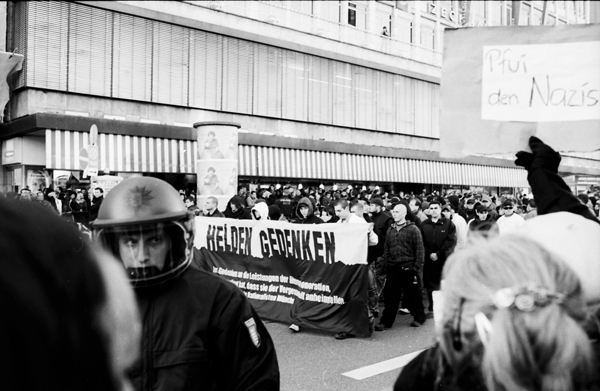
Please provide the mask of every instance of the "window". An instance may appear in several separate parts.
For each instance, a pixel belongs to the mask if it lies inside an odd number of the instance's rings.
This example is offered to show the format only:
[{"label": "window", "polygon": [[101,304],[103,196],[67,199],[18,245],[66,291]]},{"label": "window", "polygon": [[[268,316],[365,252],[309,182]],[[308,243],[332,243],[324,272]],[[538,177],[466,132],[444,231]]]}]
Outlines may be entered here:
[{"label": "window", "polygon": [[366,20],[367,8],[364,4],[349,2],[348,5],[348,18],[347,20],[348,24],[356,27],[362,30],[366,30]]},{"label": "window", "polygon": [[349,3],[348,6],[348,18],[347,22],[349,25],[356,26],[356,5],[352,3]]}]

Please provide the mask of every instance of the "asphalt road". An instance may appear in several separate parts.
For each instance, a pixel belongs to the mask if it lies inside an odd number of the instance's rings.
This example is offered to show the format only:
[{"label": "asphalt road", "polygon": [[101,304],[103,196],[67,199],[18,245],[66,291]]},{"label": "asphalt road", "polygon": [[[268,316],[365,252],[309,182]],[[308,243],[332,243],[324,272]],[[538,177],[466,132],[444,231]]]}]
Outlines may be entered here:
[{"label": "asphalt road", "polygon": [[282,391],[319,391],[323,390],[358,391],[362,390],[375,391],[391,390],[401,368],[399,367],[411,357],[397,358],[424,349],[432,345],[434,341],[434,320],[430,319],[421,327],[412,329],[409,325],[413,318],[409,315],[398,315],[393,328],[380,332],[374,332],[372,338],[354,338],[343,340],[336,340],[332,334],[303,328],[299,333],[294,333],[288,329],[288,325],[278,323],[266,322],[269,331],[275,343],[280,367]]}]

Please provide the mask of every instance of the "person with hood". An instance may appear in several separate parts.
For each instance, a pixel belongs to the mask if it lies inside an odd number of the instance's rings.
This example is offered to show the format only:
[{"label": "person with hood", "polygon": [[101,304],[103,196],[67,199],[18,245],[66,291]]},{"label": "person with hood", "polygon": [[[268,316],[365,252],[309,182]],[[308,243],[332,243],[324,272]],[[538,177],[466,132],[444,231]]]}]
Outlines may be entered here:
[{"label": "person with hood", "polygon": [[[292,223],[299,224],[321,224],[325,222],[322,219],[314,215],[314,207],[312,203],[308,197],[302,197],[298,202],[296,213],[297,219],[293,220]],[[300,328],[297,324],[291,324],[288,328],[294,332],[299,332]]]},{"label": "person with hood", "polygon": [[251,215],[249,211],[243,207],[242,201],[242,197],[238,196],[233,196],[229,201],[225,210],[224,215],[226,218],[230,218],[243,220],[248,219],[248,220],[252,219]]},{"label": "person with hood", "polygon": [[308,197],[302,197],[298,202],[296,210],[296,215],[297,219],[294,220],[293,223],[300,224],[319,224],[324,223],[322,219],[314,215],[314,206]]},{"label": "person with hood", "polygon": [[251,212],[251,216],[253,220],[268,220],[269,218],[269,207],[265,202],[261,201],[259,201],[252,207]]}]

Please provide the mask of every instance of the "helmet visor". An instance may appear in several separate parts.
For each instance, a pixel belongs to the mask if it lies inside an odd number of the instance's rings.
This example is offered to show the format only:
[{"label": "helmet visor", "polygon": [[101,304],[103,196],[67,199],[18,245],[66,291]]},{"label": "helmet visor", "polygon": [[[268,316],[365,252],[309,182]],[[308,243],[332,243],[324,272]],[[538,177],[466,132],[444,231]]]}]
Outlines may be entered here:
[{"label": "helmet visor", "polygon": [[182,223],[177,222],[151,223],[139,223],[126,226],[101,228],[95,231],[95,235],[100,244],[121,261],[133,286],[145,286],[158,284],[177,275],[184,270],[191,260],[191,241],[193,237],[184,227]]}]

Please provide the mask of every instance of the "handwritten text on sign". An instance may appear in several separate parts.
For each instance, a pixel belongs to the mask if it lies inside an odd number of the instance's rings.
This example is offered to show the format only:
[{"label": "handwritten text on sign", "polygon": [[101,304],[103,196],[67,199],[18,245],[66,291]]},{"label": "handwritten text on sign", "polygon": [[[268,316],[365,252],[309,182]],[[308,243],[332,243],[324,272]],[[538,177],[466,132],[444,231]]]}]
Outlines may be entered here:
[{"label": "handwritten text on sign", "polygon": [[482,92],[482,120],[534,122],[555,121],[600,120],[600,41],[570,43],[525,45],[483,46]]}]

